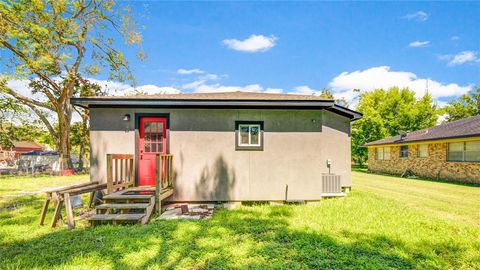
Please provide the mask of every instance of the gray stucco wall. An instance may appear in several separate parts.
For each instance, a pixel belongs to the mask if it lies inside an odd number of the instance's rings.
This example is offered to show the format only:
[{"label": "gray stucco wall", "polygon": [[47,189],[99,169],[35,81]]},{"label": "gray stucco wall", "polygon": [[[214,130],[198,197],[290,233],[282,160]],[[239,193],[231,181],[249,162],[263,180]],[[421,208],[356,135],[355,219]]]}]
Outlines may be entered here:
[{"label": "gray stucco wall", "polygon": [[[267,200],[284,200],[286,187],[288,184],[288,200],[318,200],[321,196],[321,174],[329,172],[325,160],[332,159],[331,172],[342,175],[342,186],[351,186],[350,122],[348,118],[327,111],[285,110],[165,109],[91,108],[91,180],[105,181],[106,171],[106,153],[135,154],[135,113],[156,113],[169,114],[170,128],[168,132],[170,153],[174,155],[175,193],[171,200],[180,201]],[[264,121],[264,151],[235,151],[235,124],[236,120],[255,121]],[[127,122],[122,121],[123,114],[131,114],[131,120]]]}]

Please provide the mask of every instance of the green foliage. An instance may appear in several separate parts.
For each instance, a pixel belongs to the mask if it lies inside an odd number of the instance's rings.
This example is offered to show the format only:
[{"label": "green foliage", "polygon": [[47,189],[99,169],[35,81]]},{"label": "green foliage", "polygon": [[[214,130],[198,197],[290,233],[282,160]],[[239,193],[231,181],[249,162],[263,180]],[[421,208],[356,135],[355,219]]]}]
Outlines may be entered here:
[{"label": "green foliage", "polygon": [[16,125],[10,122],[3,122],[0,126],[0,146],[5,148],[9,148],[13,146],[11,141],[36,141],[41,144],[47,146],[53,147],[54,143],[46,130],[41,126],[37,123],[32,123],[25,121],[23,123]]},{"label": "green foliage", "polygon": [[[84,221],[77,221],[77,229],[70,231],[64,228],[53,229],[38,225],[38,217],[44,196],[8,197],[0,207],[0,260],[4,269],[480,269],[480,226],[478,216],[478,188],[451,184],[406,179],[353,172],[353,191],[345,198],[323,200],[316,205],[243,206],[233,210],[217,210],[211,220],[190,221],[186,220],[153,221],[144,226],[103,226],[86,229]],[[13,178],[1,179],[7,190],[15,189],[15,193],[34,190],[32,184],[37,183],[37,190],[52,182],[42,177],[17,180]],[[52,217],[52,209],[48,212],[47,221]]]},{"label": "green foliage", "polygon": [[323,88],[319,96],[320,97],[327,99],[330,99],[335,100],[336,103],[343,106],[348,107],[348,103],[344,98],[340,98],[336,99],[331,91],[327,88]]},{"label": "green foliage", "polygon": [[428,127],[435,125],[438,118],[437,110],[432,98],[428,93],[421,98],[417,99],[414,92],[406,88],[401,90],[397,87],[393,87],[387,90],[378,89],[361,94],[356,110],[363,114],[363,118],[357,121],[352,124],[352,157],[355,162],[361,165],[366,161],[368,156],[367,149],[361,145],[369,142],[381,139],[386,137],[398,135],[401,130],[408,131],[412,131]]},{"label": "green foliage", "polygon": [[447,106],[441,110],[448,115],[447,116],[446,119],[448,122],[470,117],[480,114],[480,87],[477,87],[476,90],[472,90],[467,94],[461,96],[456,100],[449,102]]}]

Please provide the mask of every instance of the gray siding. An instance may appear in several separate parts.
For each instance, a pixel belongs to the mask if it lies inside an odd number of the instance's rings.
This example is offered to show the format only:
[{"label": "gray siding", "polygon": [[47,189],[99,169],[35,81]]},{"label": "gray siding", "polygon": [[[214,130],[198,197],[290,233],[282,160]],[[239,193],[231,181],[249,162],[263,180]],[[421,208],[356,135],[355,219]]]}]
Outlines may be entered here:
[{"label": "gray siding", "polygon": [[[350,123],[348,118],[327,111],[261,110],[156,109],[92,108],[90,112],[91,122],[91,178],[96,180],[105,181],[106,170],[105,163],[107,153],[124,153],[135,154],[135,113],[168,113],[170,117],[169,144],[170,153],[174,155],[175,193],[172,200],[181,201],[266,200],[285,200],[285,191],[288,184],[288,200],[319,200],[322,192],[321,174],[329,172],[325,160],[332,159],[331,172],[342,175],[342,186],[351,186],[350,163]],[[264,121],[264,151],[235,151],[235,120],[257,120]],[[127,112],[132,118],[127,124],[121,119]]]}]

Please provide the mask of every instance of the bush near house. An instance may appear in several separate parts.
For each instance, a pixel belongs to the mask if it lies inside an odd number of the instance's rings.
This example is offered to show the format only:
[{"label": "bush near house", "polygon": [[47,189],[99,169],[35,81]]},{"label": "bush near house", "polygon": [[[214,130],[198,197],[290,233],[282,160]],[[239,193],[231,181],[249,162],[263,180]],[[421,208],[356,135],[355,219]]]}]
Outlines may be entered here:
[{"label": "bush near house", "polygon": [[[0,254],[1,268],[80,269],[186,269],[278,268],[282,269],[480,269],[480,214],[478,210],[480,188],[476,187],[375,175],[353,171],[353,191],[346,198],[322,200],[318,205],[244,206],[234,210],[218,210],[212,220],[192,221],[155,221],[145,226],[102,226],[88,229],[83,223],[71,232],[63,228],[53,229],[37,226],[43,196],[5,197],[5,194],[35,189],[32,183],[37,183],[37,188],[44,185],[45,178],[17,181],[13,178],[0,179],[3,204],[0,211]],[[17,206],[11,209],[4,206],[13,204]]]}]

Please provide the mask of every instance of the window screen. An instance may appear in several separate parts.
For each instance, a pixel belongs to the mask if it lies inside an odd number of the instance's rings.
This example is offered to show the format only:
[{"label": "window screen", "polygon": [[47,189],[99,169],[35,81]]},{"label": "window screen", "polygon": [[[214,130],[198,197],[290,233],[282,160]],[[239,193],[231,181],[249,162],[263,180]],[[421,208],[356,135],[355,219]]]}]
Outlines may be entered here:
[{"label": "window screen", "polygon": [[408,146],[400,146],[400,157],[405,158],[403,157],[408,157]]}]

